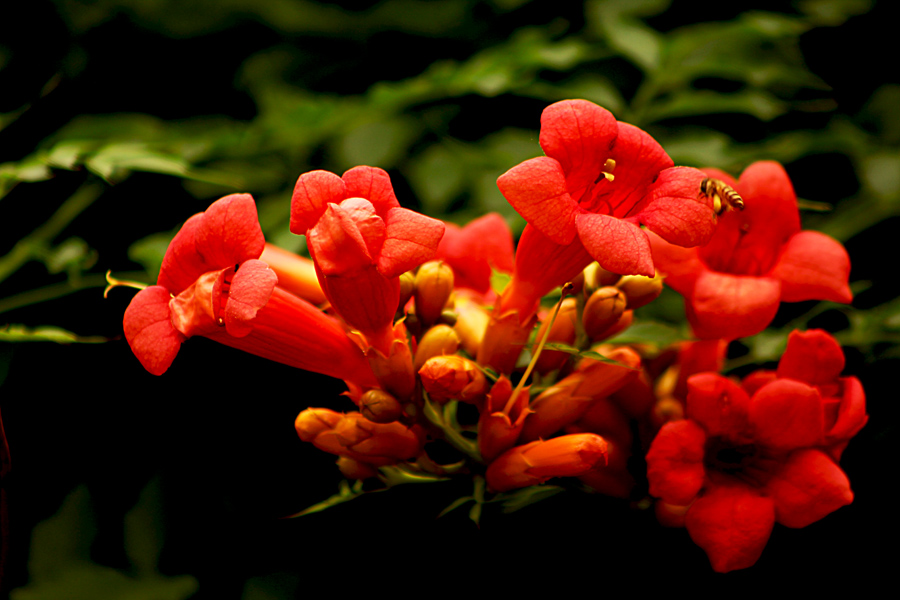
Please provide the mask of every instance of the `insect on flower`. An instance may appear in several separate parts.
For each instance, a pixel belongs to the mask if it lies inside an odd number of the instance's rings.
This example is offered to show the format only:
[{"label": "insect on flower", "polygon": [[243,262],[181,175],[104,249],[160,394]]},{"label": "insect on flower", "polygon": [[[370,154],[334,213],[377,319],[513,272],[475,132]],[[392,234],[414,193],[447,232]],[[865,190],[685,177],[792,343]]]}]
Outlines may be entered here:
[{"label": "insect on flower", "polygon": [[740,195],[731,187],[721,180],[710,178],[705,178],[700,185],[700,194],[713,199],[714,205],[713,207],[717,215],[721,215],[726,212],[734,209],[743,210],[744,203]]}]

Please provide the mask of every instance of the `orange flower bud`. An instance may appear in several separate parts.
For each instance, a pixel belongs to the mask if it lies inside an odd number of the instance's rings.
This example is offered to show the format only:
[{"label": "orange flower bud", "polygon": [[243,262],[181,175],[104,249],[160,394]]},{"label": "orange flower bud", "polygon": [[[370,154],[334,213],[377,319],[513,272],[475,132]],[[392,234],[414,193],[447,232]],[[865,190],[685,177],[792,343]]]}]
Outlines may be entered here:
[{"label": "orange flower bud", "polygon": [[444,324],[439,324],[428,330],[421,338],[416,349],[414,364],[414,368],[417,372],[428,359],[436,356],[449,355],[455,354],[459,348],[460,344],[460,338],[453,328]]},{"label": "orange flower bud", "polygon": [[617,323],[625,311],[627,300],[625,296],[618,288],[607,286],[598,289],[592,294],[585,305],[582,318],[582,322],[586,333],[590,339],[599,339],[602,334]]},{"label": "orange flower bud", "polygon": [[412,297],[415,290],[415,274],[408,270],[399,276],[400,284],[400,295],[398,305],[398,311],[403,311],[409,301]]},{"label": "orange flower bud", "polygon": [[663,277],[658,274],[652,278],[639,275],[633,275],[623,276],[615,286],[624,293],[627,299],[627,309],[632,310],[648,304],[657,298],[661,294],[663,287]]},{"label": "orange flower bud", "polygon": [[416,314],[420,322],[427,326],[437,322],[453,291],[454,277],[452,268],[442,261],[429,261],[420,266],[415,277],[415,306]]},{"label": "orange flower bud", "polygon": [[569,434],[548,440],[540,440],[508,450],[491,463],[486,472],[486,478],[489,489],[500,492],[543,483],[554,477],[583,475],[600,465],[605,464],[607,455],[607,442],[597,434]]},{"label": "orange flower bud", "polygon": [[503,374],[512,372],[527,341],[532,328],[533,318],[529,318],[528,323],[523,325],[520,321],[520,316],[517,310],[513,310],[500,315],[494,314],[491,318],[488,327],[489,334],[485,335],[478,352],[477,359],[478,363],[490,367]]},{"label": "orange flower bud", "polygon": [[581,417],[593,401],[593,397],[580,394],[576,391],[584,380],[584,376],[580,374],[572,374],[542,392],[535,398],[530,407],[533,412],[525,421],[520,438],[521,443],[548,437]]},{"label": "orange flower bud", "polygon": [[356,480],[362,480],[378,476],[377,468],[369,464],[344,456],[340,456],[336,462],[340,471],[346,478]]},{"label": "orange flower bud", "polygon": [[361,396],[359,404],[360,411],[363,416],[369,420],[376,423],[388,423],[396,421],[402,416],[402,408],[399,402],[395,398],[385,391],[378,389],[370,389]]},{"label": "orange flower bud", "polygon": [[610,395],[640,375],[641,358],[632,348],[624,346],[620,347],[614,347],[607,345],[601,345],[591,349],[599,354],[617,362],[611,363],[584,357],[576,366],[576,371],[584,375],[584,382],[578,389],[578,393],[596,398]]},{"label": "orange flower bud", "polygon": [[407,401],[412,395],[415,389],[415,372],[413,368],[412,355],[406,337],[406,330],[402,322],[398,322],[393,329],[393,339],[390,344],[389,355],[386,355],[374,346],[370,347],[366,355],[372,370],[382,387],[400,401]]},{"label": "orange flower bud", "polygon": [[[576,336],[577,302],[574,297],[567,297],[562,302],[558,315],[553,323],[547,338],[547,342],[556,342],[571,345],[575,342]],[[535,370],[541,374],[545,374],[562,366],[570,356],[568,353],[544,348],[535,365]],[[541,340],[547,328],[550,324],[549,315],[548,319],[543,322],[537,334],[537,340]]]},{"label": "orange flower bud", "polygon": [[476,364],[471,360],[458,356],[439,356],[428,359],[419,371],[419,375],[425,390],[434,402],[443,403],[451,399],[474,404],[480,402],[488,390],[487,381]]},{"label": "orange flower bud", "polygon": [[505,376],[501,376],[491,389],[481,413],[478,425],[478,440],[479,450],[484,460],[489,462],[514,445],[519,437],[526,417],[532,412],[528,407],[529,401],[529,387],[520,390],[515,399],[511,401],[513,390],[511,383]]},{"label": "orange flower bud", "polygon": [[458,335],[464,350],[471,356],[477,356],[491,316],[477,300],[470,294],[457,290],[455,294],[455,305],[456,321],[453,327]]},{"label": "orange flower bud", "polygon": [[359,413],[342,414],[323,408],[311,408],[300,412],[294,424],[301,439],[312,443],[321,450],[341,456],[345,456],[361,462],[376,466],[384,466],[415,457],[421,453],[423,438],[420,428],[416,426],[409,428],[398,422],[382,424],[370,422]]},{"label": "orange flower bud", "polygon": [[592,292],[598,288],[609,286],[615,286],[622,276],[603,269],[597,262],[593,262],[584,270],[585,288],[586,292]]}]

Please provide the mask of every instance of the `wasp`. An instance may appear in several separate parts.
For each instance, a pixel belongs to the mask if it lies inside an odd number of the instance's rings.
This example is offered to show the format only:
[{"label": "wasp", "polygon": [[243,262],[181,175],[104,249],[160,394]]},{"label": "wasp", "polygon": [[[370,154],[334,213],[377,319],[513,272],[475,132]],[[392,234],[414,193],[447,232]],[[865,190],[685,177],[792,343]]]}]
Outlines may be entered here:
[{"label": "wasp", "polygon": [[726,212],[734,209],[743,210],[744,203],[740,195],[731,187],[719,179],[706,178],[701,182],[700,189],[701,195],[705,195],[713,200],[713,207],[717,215],[721,215]]}]

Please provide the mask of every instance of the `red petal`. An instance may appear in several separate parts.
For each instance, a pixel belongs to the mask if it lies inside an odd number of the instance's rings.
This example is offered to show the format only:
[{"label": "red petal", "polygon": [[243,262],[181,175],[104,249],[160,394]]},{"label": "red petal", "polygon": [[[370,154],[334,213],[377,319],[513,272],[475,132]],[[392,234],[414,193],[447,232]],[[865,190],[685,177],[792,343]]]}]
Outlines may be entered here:
[{"label": "red petal", "polygon": [[484,293],[490,290],[490,280],[493,269],[506,273],[512,273],[514,269],[515,257],[512,234],[505,219],[497,213],[490,213],[470,222],[462,228],[448,222],[437,252],[436,257],[447,262],[454,271],[456,287],[466,287]]},{"label": "red petal", "polygon": [[579,236],[589,254],[606,270],[623,275],[643,275],[651,277],[655,275],[648,235],[636,225],[607,215],[587,213],[582,213],[575,219]]},{"label": "red petal", "polygon": [[291,202],[291,212],[290,231],[298,235],[303,235],[316,224],[329,203],[338,204],[348,196],[345,189],[344,181],[332,172],[317,170],[301,175],[295,186]]},{"label": "red petal", "polygon": [[687,416],[702,425],[710,436],[724,436],[731,440],[742,441],[747,438],[748,410],[751,400],[738,385],[729,379],[715,373],[701,373],[688,378]]},{"label": "red petal", "polygon": [[694,285],[698,276],[707,269],[700,260],[697,248],[684,248],[667,242],[651,231],[647,234],[651,244],[652,256],[656,270],[663,275],[665,284],[684,296],[690,296],[693,292]]},{"label": "red petal", "polygon": [[691,502],[701,489],[705,480],[704,449],[707,436],[703,429],[691,419],[665,423],[653,441],[647,455],[647,475],[650,486],[650,494],[672,504],[685,505]]},{"label": "red petal", "polygon": [[789,450],[819,445],[824,441],[824,410],[821,396],[816,389],[803,383],[788,379],[778,379],[758,390],[752,397],[749,409],[750,424],[757,430],[755,436],[757,443],[770,448]]},{"label": "red petal", "polygon": [[829,334],[823,330],[814,329],[805,332],[797,330],[791,332],[788,339],[787,347],[778,365],[777,374],[778,378],[787,378],[804,382],[810,385],[821,385],[836,382],[844,368],[845,362],[843,352],[839,343]]},{"label": "red petal", "polygon": [[[600,173],[601,167],[610,156],[618,134],[618,125],[614,116],[608,111],[586,100],[565,100],[551,105],[544,109],[541,119],[540,144],[547,156],[557,161],[563,169],[570,193],[582,189],[595,182]],[[557,243],[568,243],[563,240]]]},{"label": "red petal", "polygon": [[383,218],[389,210],[400,205],[396,197],[388,173],[379,168],[366,166],[357,166],[345,172],[342,178],[345,186],[347,197],[359,197],[370,201],[375,208],[377,214]]},{"label": "red petal", "polygon": [[661,171],[657,180],[648,188],[646,198],[635,207],[641,223],[670,243],[684,247],[699,246],[708,243],[716,229],[716,212],[703,200],[698,197],[700,185],[705,176],[704,172],[688,167],[673,167]]},{"label": "red petal", "polygon": [[737,483],[732,485],[717,485],[692,505],[686,516],[685,525],[693,541],[706,552],[712,566],[716,572],[726,572],[750,567],[758,560],[770,536],[775,520],[775,511],[772,499],[761,496],[749,487]]},{"label": "red petal", "polygon": [[133,299],[125,311],[123,325],[125,336],[132,350],[146,370],[155,375],[160,375],[168,369],[178,352],[181,344],[186,338],[176,330],[171,321],[169,310],[170,292],[162,286],[150,286],[139,292]]},{"label": "red petal", "polygon": [[277,281],[277,276],[264,261],[254,259],[244,262],[235,274],[230,287],[225,309],[225,323],[227,334],[237,337],[247,336],[252,329],[252,322],[255,318],[259,310],[267,304]]},{"label": "red petal", "polygon": [[525,220],[554,242],[560,244],[569,244],[574,238],[576,232],[574,219],[577,212],[577,204],[569,194],[566,180],[562,165],[552,158],[540,157],[522,162],[509,170],[498,178],[497,185],[504,197]]},{"label": "red petal", "polygon": [[799,214],[795,195],[789,179],[782,166],[774,162],[758,162],[749,166],[742,175],[735,190],[742,196],[745,207],[740,211],[731,211],[721,215],[717,229],[710,242],[701,249],[701,257],[712,269],[733,274],[762,276],[768,275],[778,259],[784,246],[800,229]]},{"label": "red petal", "polygon": [[386,277],[395,277],[421,264],[434,258],[441,239],[444,233],[444,224],[440,221],[423,215],[414,211],[402,208],[391,208],[385,216],[386,234],[385,241],[377,261],[377,269]]},{"label": "red petal", "polygon": [[[609,207],[608,214],[621,218],[635,217],[641,209],[649,187],[659,176],[661,171],[673,166],[673,162],[656,140],[640,129],[627,123],[619,123],[619,133],[611,157],[617,162],[613,173],[615,178],[609,186],[605,186],[592,202],[596,206],[601,198]],[[577,196],[570,184],[570,193]],[[699,192],[699,180],[696,191]]]},{"label": "red petal", "polygon": [[826,433],[828,443],[851,439],[866,424],[867,420],[864,389],[859,381],[855,376],[841,379],[843,391],[836,421]]},{"label": "red petal", "polygon": [[365,241],[349,214],[336,204],[329,204],[316,224],[307,234],[310,252],[318,268],[327,276],[352,274],[372,265],[373,261],[369,254]]},{"label": "red petal", "polygon": [[369,256],[378,256],[383,246],[385,238],[385,224],[382,218],[377,215],[374,206],[366,199],[353,197],[341,202],[339,206],[355,224],[366,245]]},{"label": "red petal", "polygon": [[787,527],[800,528],[815,522],[841,507],[851,503],[854,496],[848,479],[843,471],[823,451],[812,449],[803,449],[792,453],[782,467],[766,485],[766,491],[775,502],[776,520]]},{"label": "red petal", "polygon": [[731,340],[756,334],[765,329],[777,313],[780,297],[780,282],[771,278],[734,275],[706,270],[697,277],[689,305],[688,318],[697,336],[704,339],[714,339],[718,338]]},{"label": "red petal", "polygon": [[260,256],[265,246],[265,240],[259,225],[255,203],[249,194],[232,194],[216,201],[205,212],[191,217],[173,239],[163,260],[158,283],[176,295],[191,285],[201,274],[226,268]]},{"label": "red petal", "polygon": [[821,233],[813,231],[803,231],[791,237],[769,276],[782,280],[782,301],[795,302],[810,300],[827,300],[844,303],[851,303],[852,293],[848,285],[850,262],[847,252],[839,242]]}]

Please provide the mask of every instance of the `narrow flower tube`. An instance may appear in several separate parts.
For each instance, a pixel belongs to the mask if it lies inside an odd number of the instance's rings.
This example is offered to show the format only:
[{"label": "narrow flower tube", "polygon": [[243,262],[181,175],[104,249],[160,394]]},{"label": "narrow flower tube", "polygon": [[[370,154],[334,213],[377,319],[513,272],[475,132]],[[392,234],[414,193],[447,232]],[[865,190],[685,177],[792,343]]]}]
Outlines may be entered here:
[{"label": "narrow flower tube", "polygon": [[311,259],[293,253],[266,242],[265,248],[259,259],[268,264],[278,277],[278,285],[297,296],[317,305],[325,303],[327,299],[319,283],[316,273],[314,263]]},{"label": "narrow flower tube", "polygon": [[514,390],[508,378],[501,376],[491,389],[482,408],[478,424],[478,442],[479,450],[483,459],[488,462],[492,461],[515,444],[520,435],[525,419],[532,412],[528,407],[530,397],[528,387],[521,388],[515,398],[511,398]]},{"label": "narrow flower tube", "polygon": [[491,463],[486,472],[486,478],[489,489],[498,492],[502,492],[543,483],[554,477],[580,476],[605,463],[607,454],[607,444],[603,438],[595,434],[570,434],[547,440],[539,440],[508,450]]}]

